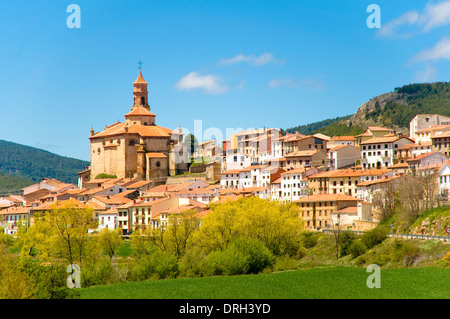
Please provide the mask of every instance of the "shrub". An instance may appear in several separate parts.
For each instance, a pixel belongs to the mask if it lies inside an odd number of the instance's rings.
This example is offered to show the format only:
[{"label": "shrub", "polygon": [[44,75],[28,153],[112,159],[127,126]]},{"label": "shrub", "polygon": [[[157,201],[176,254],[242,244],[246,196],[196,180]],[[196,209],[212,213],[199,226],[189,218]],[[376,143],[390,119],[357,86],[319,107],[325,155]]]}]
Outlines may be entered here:
[{"label": "shrub", "polygon": [[169,253],[160,251],[156,251],[151,254],[136,259],[131,263],[128,278],[134,281],[144,280],[154,278],[160,279],[169,278],[173,278],[177,276],[179,271],[177,262],[176,257]]},{"label": "shrub", "polygon": [[361,236],[362,243],[368,248],[366,249],[370,249],[384,241],[387,237],[388,232],[386,228],[384,227],[377,227],[373,229],[369,231],[368,231]]},{"label": "shrub", "polygon": [[232,275],[254,273],[258,273],[273,263],[274,259],[273,255],[265,245],[256,240],[250,240],[238,239],[230,244],[227,248],[221,251],[214,251],[208,254],[205,260],[205,268],[210,275]]},{"label": "shrub", "polygon": [[179,266],[180,276],[187,277],[200,277],[205,275],[205,262],[206,254],[198,247],[194,246],[194,247],[187,249],[184,254],[179,261]]},{"label": "shrub", "polygon": [[348,254],[349,254],[354,258],[358,257],[362,255],[366,252],[367,248],[362,241],[358,240],[353,240],[349,246],[347,252],[348,250]]},{"label": "shrub", "polygon": [[98,174],[95,178],[96,179],[104,179],[113,178],[117,178],[117,175],[112,175],[104,173],[100,173],[102,174]]},{"label": "shrub", "polygon": [[114,273],[114,269],[111,263],[111,259],[107,256],[103,256],[103,257],[96,260],[84,266],[81,272],[82,287],[89,287],[89,286],[106,284],[115,282]]},{"label": "shrub", "polygon": [[340,257],[343,257],[349,254],[350,254],[349,249],[354,240],[356,236],[356,235],[351,232],[346,231],[342,233],[341,232],[340,241]]},{"label": "shrub", "polygon": [[402,261],[405,266],[408,266],[413,264],[416,259],[420,257],[420,253],[421,253],[420,249],[412,243],[403,240],[397,239],[396,239],[394,243],[394,246],[393,259],[397,261]]},{"label": "shrub", "polygon": [[303,232],[301,236],[301,241],[302,245],[306,248],[312,248],[316,246],[318,242],[318,237],[315,233],[311,232]]},{"label": "shrub", "polygon": [[298,268],[298,260],[294,258],[287,255],[285,256],[284,256],[277,257],[272,270],[277,271],[294,270]]}]

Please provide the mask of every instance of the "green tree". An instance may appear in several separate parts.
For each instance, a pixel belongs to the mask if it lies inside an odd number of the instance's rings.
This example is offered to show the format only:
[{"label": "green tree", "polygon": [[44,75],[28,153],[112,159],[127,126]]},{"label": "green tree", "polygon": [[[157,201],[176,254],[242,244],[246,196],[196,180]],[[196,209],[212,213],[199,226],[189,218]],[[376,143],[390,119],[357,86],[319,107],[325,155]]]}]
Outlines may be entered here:
[{"label": "green tree", "polygon": [[189,151],[191,155],[191,157],[194,153],[194,152],[198,145],[198,141],[196,137],[192,134],[190,133],[186,135],[184,139],[183,144]]},{"label": "green tree", "polygon": [[118,249],[123,243],[122,230],[123,229],[119,228],[112,230],[104,228],[97,234],[97,239],[103,252],[108,255],[111,259],[115,256]]},{"label": "green tree", "polygon": [[150,240],[161,250],[173,254],[178,260],[184,253],[187,248],[194,233],[198,230],[200,223],[199,219],[195,215],[196,211],[190,210],[185,212],[176,214],[170,214],[168,225],[149,230]]},{"label": "green tree", "polygon": [[236,238],[251,239],[256,239],[261,241],[273,254],[278,255],[286,254],[295,255],[301,245],[300,238],[300,234],[303,230],[303,224],[299,214],[299,210],[297,206],[291,203],[287,204],[264,200],[257,197],[249,197],[240,199],[236,201],[223,204],[213,205],[210,208],[210,212],[204,219],[198,234],[200,238],[197,240],[211,250],[224,249]]},{"label": "green tree", "polygon": [[35,216],[35,224],[28,228],[23,236],[23,243],[22,250],[28,254],[34,247],[40,257],[53,259],[57,258],[66,260],[70,265],[77,261],[81,267],[84,258],[89,254],[90,248],[94,243],[89,240],[89,236],[88,229],[96,228],[97,223],[93,218],[93,210],[89,208],[76,207],[68,203],[60,207],[55,206],[46,212]]}]

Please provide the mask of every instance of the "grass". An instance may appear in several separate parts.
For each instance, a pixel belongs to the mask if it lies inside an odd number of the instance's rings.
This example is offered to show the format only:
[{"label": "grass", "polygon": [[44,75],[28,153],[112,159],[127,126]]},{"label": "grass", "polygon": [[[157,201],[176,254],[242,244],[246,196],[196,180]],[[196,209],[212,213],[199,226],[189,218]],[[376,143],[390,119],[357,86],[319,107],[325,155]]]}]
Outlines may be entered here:
[{"label": "grass", "polygon": [[366,268],[346,267],[326,267],[255,275],[227,276],[192,278],[185,278],[131,282],[83,288],[80,291],[82,299],[450,299],[450,269],[437,268],[381,269],[381,288],[368,288],[366,284],[367,278],[372,274],[367,272]]}]

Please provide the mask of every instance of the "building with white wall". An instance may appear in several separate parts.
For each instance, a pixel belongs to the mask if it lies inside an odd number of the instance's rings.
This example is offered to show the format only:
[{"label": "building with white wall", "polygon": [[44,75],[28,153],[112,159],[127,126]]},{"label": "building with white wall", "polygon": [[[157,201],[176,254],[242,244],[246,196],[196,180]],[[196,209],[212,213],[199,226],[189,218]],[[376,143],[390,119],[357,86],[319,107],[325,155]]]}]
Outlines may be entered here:
[{"label": "building with white wall", "polygon": [[280,192],[281,190],[281,199],[288,202],[294,201],[306,196],[308,196],[308,181],[306,177],[306,173],[305,169],[299,168],[301,169],[295,169],[281,173],[280,175],[281,179]]},{"label": "building with white wall", "polygon": [[440,169],[438,173],[438,185],[439,193],[442,199],[446,200],[450,200],[450,160],[448,160]]},{"label": "building with white wall", "polygon": [[394,164],[394,160],[397,158],[398,148],[406,144],[414,143],[414,140],[400,134],[389,134],[384,136],[372,138],[360,143],[361,151],[361,166],[364,168],[378,168],[391,166]]}]

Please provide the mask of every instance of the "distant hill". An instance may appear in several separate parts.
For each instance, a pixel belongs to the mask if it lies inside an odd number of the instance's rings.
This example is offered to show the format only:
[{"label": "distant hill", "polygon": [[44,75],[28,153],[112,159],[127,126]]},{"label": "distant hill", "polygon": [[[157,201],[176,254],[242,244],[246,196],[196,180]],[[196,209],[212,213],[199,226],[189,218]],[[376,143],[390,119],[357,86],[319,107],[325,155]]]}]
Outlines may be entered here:
[{"label": "distant hill", "polygon": [[450,116],[450,82],[437,82],[433,83],[411,84],[395,88],[393,92],[383,94],[373,98],[359,107],[356,113],[351,116],[346,122],[363,127],[372,125],[390,127],[395,129],[400,132],[408,133],[410,121],[418,114],[438,114],[446,116]]},{"label": "distant hill", "polygon": [[14,194],[18,195],[22,194],[22,190],[23,188],[33,184],[34,182],[33,180],[19,176],[8,174],[6,174],[0,173],[0,197],[9,195],[10,194]]},{"label": "distant hill", "polygon": [[2,140],[0,140],[0,195],[7,191],[13,192],[40,180],[43,178],[54,178],[63,182],[77,184],[77,173],[83,170],[91,164],[89,162],[57,155],[41,149]]},{"label": "distant hill", "polygon": [[305,135],[308,135],[317,133],[327,127],[334,124],[338,124],[341,122],[348,120],[351,116],[351,115],[341,117],[337,117],[333,119],[328,119],[304,125],[301,125],[286,129],[285,131],[288,133],[293,133],[298,132]]},{"label": "distant hill", "polygon": [[361,105],[354,114],[321,121],[286,129],[285,131],[291,133],[297,131],[303,134],[308,134],[321,133],[329,136],[342,135],[355,135],[364,131],[367,126],[382,126],[395,129],[399,132],[409,134],[409,124],[415,115],[420,114],[438,114],[446,116],[450,116],[450,82],[435,82],[429,83],[411,84],[396,88],[391,92],[380,95],[373,98]]}]

